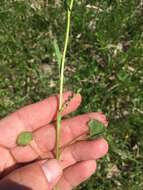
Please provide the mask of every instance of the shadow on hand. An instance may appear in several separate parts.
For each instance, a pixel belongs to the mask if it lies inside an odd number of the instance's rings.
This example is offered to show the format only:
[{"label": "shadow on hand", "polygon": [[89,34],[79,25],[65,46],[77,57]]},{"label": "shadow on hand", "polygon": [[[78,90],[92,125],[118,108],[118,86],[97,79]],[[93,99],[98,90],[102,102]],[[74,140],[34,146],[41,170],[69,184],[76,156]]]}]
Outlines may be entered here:
[{"label": "shadow on hand", "polygon": [[1,181],[0,186],[0,190],[33,190],[31,188],[24,186],[10,180],[3,180],[5,181]]}]

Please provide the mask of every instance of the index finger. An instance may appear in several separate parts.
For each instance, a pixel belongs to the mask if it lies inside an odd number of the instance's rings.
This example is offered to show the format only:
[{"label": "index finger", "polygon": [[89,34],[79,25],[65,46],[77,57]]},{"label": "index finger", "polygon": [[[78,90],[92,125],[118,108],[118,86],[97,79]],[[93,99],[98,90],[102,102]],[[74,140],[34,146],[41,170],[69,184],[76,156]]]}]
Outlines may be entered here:
[{"label": "index finger", "polygon": [[[59,99],[58,96],[52,96],[50,97],[37,103],[30,105],[24,107],[11,114],[0,121],[0,145],[9,148],[16,146],[16,141],[17,137],[21,132],[26,131],[33,131],[45,125],[46,125],[56,118],[59,103]],[[73,97],[66,108],[65,109],[62,114],[63,116],[77,109],[81,102],[81,96],[78,94],[74,94]],[[63,102],[67,101],[72,94],[72,92],[67,92],[63,94]]]}]

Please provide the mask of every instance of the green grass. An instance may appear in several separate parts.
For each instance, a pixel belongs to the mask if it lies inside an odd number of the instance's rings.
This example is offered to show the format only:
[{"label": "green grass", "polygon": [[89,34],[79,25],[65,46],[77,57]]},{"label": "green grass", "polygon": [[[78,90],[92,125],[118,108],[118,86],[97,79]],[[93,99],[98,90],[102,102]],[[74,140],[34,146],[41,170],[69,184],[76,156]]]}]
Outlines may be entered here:
[{"label": "green grass", "polygon": [[[66,66],[66,80],[65,89],[79,91],[83,97],[83,104],[75,114],[93,111],[102,111],[108,116],[110,123],[107,136],[110,146],[109,154],[105,158],[98,162],[97,172],[92,178],[77,189],[96,190],[142,190],[143,188],[143,137],[143,92],[142,88],[143,84],[143,26],[142,16],[143,6],[140,0],[99,0],[76,1],[73,13],[72,31]],[[49,1],[48,7],[42,1],[36,4],[34,0],[28,1],[11,1],[0,2],[0,86],[0,118],[22,106],[42,99],[53,93],[58,92],[58,66],[56,62],[53,45],[53,36],[56,38],[60,48],[63,48],[64,35],[65,31],[65,11],[61,4]]]}]

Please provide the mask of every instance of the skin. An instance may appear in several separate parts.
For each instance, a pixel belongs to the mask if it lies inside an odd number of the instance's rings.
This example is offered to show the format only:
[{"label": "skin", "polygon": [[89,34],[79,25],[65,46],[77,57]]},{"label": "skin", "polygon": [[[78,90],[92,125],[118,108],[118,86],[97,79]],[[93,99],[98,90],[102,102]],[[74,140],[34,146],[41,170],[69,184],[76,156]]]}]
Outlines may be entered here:
[{"label": "skin", "polygon": [[[1,178],[0,185],[0,189],[5,190],[11,189],[16,190],[16,189],[39,190],[51,190],[57,183],[59,190],[71,190],[82,182],[90,177],[96,171],[96,160],[104,156],[108,151],[108,145],[105,139],[102,138],[91,141],[84,140],[88,134],[88,128],[87,124],[90,119],[96,119],[103,123],[107,127],[108,123],[106,117],[101,113],[89,113],[70,118],[66,116],[77,109],[81,103],[81,97],[79,94],[75,94],[63,112],[64,118],[62,122],[61,137],[61,155],[60,162],[54,159],[55,154],[54,150],[55,146],[55,139],[56,133],[55,124],[55,120],[58,108],[58,103],[59,99],[58,96],[52,96],[42,101],[22,108],[11,114],[0,121],[0,172]],[[32,131],[34,140],[30,144],[24,147],[17,146],[16,141],[18,135],[24,131]],[[66,92],[63,96],[65,102],[71,94],[71,92]]]}]

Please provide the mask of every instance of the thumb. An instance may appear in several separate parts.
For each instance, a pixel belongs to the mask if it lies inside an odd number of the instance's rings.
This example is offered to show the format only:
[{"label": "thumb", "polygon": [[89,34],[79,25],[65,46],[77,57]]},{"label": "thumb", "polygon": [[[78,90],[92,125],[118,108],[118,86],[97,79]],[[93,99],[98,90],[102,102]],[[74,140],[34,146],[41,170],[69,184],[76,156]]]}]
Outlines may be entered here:
[{"label": "thumb", "polygon": [[26,166],[21,168],[14,171],[3,179],[1,180],[0,185],[0,189],[2,190],[6,190],[10,189],[8,188],[9,186],[11,190],[35,190],[52,190],[52,189],[56,184],[60,178],[62,174],[62,168],[57,160],[53,159],[48,161],[35,162]]}]

